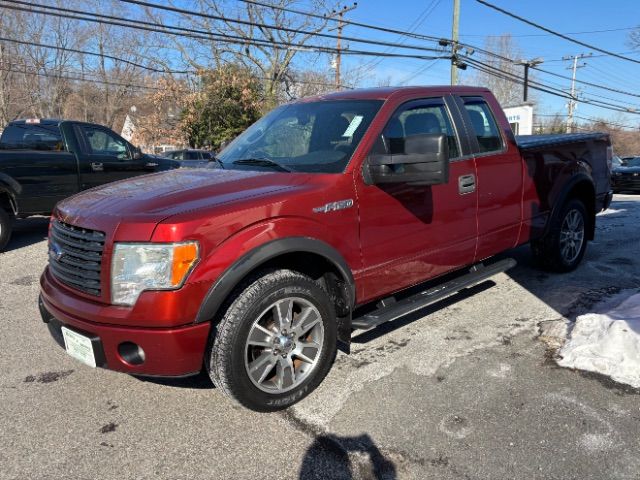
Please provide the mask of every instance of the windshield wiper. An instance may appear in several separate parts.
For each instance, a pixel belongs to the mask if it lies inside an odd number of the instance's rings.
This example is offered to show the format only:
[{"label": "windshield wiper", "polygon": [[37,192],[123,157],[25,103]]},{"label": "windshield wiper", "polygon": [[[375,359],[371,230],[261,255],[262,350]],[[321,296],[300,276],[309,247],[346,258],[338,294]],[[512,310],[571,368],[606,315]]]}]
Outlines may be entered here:
[{"label": "windshield wiper", "polygon": [[293,170],[281,164],[269,159],[265,158],[247,158],[233,161],[233,164],[242,165],[251,165],[269,167],[275,168],[281,170],[281,171],[292,172]]}]

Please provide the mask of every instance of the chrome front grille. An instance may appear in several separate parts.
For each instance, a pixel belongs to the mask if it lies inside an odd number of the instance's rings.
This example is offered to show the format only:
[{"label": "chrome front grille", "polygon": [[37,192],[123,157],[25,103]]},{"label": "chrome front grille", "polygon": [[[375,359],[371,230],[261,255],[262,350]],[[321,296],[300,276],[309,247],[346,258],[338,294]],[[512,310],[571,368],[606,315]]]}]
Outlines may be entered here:
[{"label": "chrome front grille", "polygon": [[102,256],[104,248],[105,233],[70,225],[54,219],[51,228],[49,236],[49,263],[50,271],[56,279],[70,287],[95,296],[101,296],[101,278]]}]

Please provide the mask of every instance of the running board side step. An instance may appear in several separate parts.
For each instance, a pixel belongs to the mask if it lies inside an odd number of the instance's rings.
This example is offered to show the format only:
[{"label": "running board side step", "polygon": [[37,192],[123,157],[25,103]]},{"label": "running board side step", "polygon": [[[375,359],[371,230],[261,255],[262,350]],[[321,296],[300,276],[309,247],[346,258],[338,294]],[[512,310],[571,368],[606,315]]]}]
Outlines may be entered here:
[{"label": "running board side step", "polygon": [[471,267],[468,273],[397,302],[381,302],[382,306],[377,310],[352,320],[352,328],[359,330],[370,330],[382,324],[414,312],[453,295],[466,288],[472,287],[499,273],[506,271],[514,267],[518,263],[513,259],[509,258],[487,265],[480,263]]}]

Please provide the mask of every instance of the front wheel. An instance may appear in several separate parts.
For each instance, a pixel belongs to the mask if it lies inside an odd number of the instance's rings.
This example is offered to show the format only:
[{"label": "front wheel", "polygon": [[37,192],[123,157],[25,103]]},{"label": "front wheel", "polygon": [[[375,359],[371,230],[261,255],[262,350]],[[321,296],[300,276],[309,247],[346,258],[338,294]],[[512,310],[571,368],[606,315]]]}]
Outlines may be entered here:
[{"label": "front wheel", "polygon": [[214,384],[235,401],[255,411],[273,411],[283,409],[297,402],[313,391],[328,373],[336,354],[336,325],[334,309],[326,291],[314,280],[297,272],[286,270],[277,270],[264,273],[238,289],[223,317],[212,334],[209,359],[207,369]]},{"label": "front wheel", "polygon": [[584,205],[580,200],[572,199],[566,203],[558,217],[552,220],[547,234],[541,239],[532,242],[532,249],[534,256],[540,265],[545,269],[562,272],[568,272],[576,269],[583,257],[586,249],[587,239],[586,235],[587,215]]}]

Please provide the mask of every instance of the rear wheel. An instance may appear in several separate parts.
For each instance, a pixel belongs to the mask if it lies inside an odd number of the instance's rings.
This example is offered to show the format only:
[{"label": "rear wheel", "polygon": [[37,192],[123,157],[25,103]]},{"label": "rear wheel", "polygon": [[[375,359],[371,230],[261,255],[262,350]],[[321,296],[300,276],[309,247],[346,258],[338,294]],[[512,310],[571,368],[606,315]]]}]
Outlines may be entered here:
[{"label": "rear wheel", "polygon": [[12,220],[10,216],[4,209],[0,207],[0,252],[4,249],[8,243],[11,237],[12,229]]},{"label": "rear wheel", "polygon": [[545,269],[562,272],[572,271],[579,265],[585,253],[587,241],[586,235],[587,215],[584,205],[580,200],[573,199],[566,203],[558,217],[552,220],[548,233],[541,239],[532,242],[532,249],[534,256],[540,265]]},{"label": "rear wheel", "polygon": [[311,278],[291,270],[278,270],[265,273],[239,288],[212,336],[208,366],[208,371],[215,385],[231,398],[248,408],[258,411],[273,411],[283,409],[302,399],[316,388],[329,371],[336,354],[336,323],[332,304],[326,291]]}]

